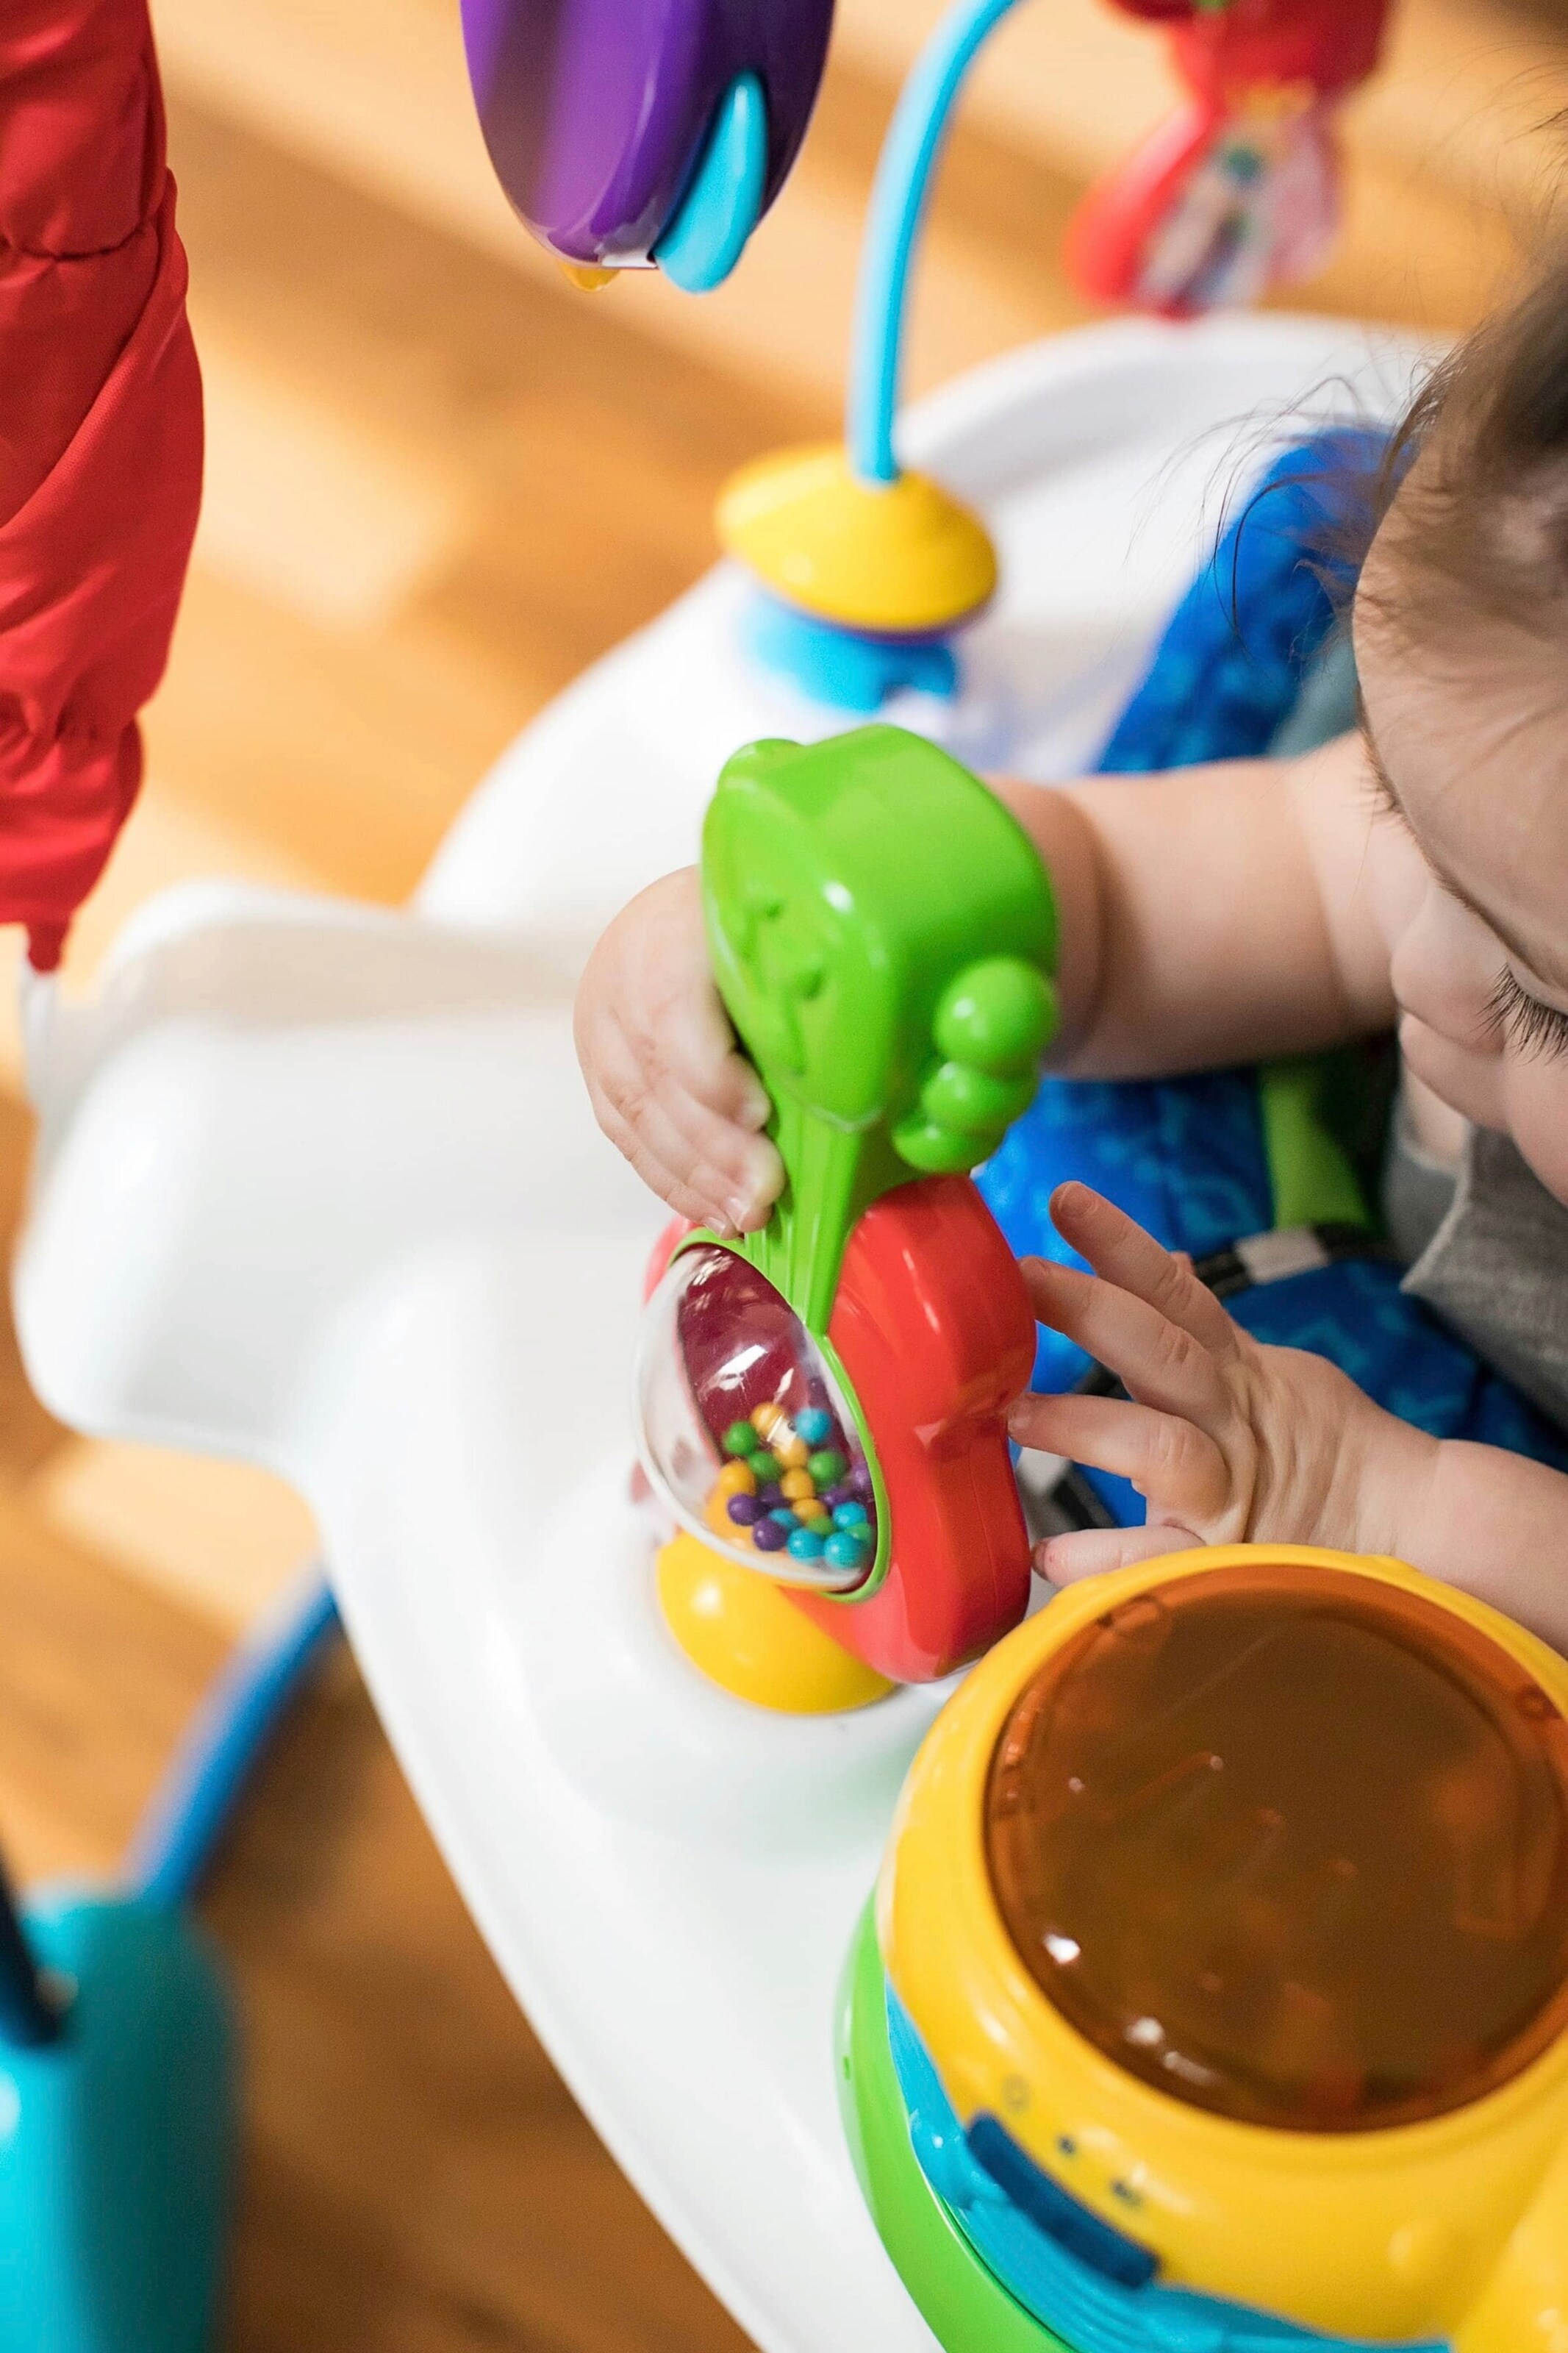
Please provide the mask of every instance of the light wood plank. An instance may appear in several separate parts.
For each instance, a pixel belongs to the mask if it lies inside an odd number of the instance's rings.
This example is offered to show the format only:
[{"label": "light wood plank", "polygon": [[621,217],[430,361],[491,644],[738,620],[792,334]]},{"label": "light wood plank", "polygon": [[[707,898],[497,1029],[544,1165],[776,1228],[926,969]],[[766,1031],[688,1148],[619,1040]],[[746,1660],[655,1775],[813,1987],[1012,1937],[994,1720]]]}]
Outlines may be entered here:
[{"label": "light wood plank", "polygon": [[255,1467],[145,1446],[79,1439],[58,1445],[18,1493],[21,1503],[44,1525],[110,1556],[133,1573],[237,1632],[289,1583],[318,1549],[313,1517],[300,1498],[281,1481]]},{"label": "light wood plank", "polygon": [[[237,1822],[203,1908],[236,1984],[245,2050],[244,2150],[226,2342],[230,2353],[489,2353],[510,2347],[585,2353],[741,2353],[744,2341],[642,2207],[571,2101],[496,1973],[433,1848],[349,1662],[341,1652],[286,1728]],[[172,1747],[224,1655],[225,1640],[212,1625],[39,1525],[0,1497],[0,1842],[24,1881],[110,1876]]]}]

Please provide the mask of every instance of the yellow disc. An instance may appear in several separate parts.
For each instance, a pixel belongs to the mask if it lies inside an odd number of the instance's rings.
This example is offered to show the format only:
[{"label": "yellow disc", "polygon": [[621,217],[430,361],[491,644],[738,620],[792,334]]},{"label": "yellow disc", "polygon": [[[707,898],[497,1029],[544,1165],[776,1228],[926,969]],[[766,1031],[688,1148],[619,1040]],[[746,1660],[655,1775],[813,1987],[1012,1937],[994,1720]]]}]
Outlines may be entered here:
[{"label": "yellow disc", "polygon": [[664,1617],[677,1643],[700,1672],[735,1696],[776,1712],[809,1715],[856,1710],[888,1695],[896,1687],[826,1636],[765,1577],[738,1567],[683,1531],[661,1549],[658,1561],[658,1595]]},{"label": "yellow disc", "polygon": [[868,483],[853,472],[843,446],[831,444],[780,453],[753,462],[733,476],[720,497],[716,521],[721,543],[774,595],[815,617],[847,627],[893,635],[924,634],[951,627],[982,608],[995,591],[998,566],[991,540],[980,519],[929,478],[911,472],[887,485]]},{"label": "yellow disc", "polygon": [[615,269],[559,260],[558,265],[562,272],[570,282],[581,290],[591,292],[600,290],[611,284],[620,272]]}]

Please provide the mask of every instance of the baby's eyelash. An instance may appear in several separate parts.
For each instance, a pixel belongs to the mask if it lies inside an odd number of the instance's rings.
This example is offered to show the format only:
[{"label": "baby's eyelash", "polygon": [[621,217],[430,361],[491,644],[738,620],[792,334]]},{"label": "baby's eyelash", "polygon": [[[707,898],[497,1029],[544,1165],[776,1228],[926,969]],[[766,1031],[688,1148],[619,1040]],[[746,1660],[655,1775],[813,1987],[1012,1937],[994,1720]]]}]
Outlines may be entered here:
[{"label": "baby's eyelash", "polygon": [[1365,791],[1374,815],[1381,818],[1401,818],[1402,815],[1384,774],[1374,763],[1368,762],[1366,774]]},{"label": "baby's eyelash", "polygon": [[1359,729],[1366,754],[1364,783],[1368,799],[1376,814],[1402,820],[1403,813],[1387,774],[1377,753],[1363,719]]},{"label": "baby's eyelash", "polygon": [[1568,1014],[1528,994],[1510,969],[1506,967],[1499,975],[1487,1008],[1492,1027],[1521,1055],[1551,1058],[1568,1053]]}]

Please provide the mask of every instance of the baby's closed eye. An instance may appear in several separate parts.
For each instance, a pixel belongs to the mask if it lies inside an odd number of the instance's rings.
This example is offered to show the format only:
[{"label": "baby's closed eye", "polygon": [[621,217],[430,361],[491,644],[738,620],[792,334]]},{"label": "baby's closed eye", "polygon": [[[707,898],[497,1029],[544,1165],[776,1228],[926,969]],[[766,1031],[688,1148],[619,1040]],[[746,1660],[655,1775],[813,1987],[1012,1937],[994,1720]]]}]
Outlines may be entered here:
[{"label": "baby's closed eye", "polygon": [[1506,965],[1500,972],[1488,1005],[1488,1017],[1498,1038],[1522,1055],[1552,1059],[1568,1052],[1568,1013],[1545,1002],[1528,992]]}]

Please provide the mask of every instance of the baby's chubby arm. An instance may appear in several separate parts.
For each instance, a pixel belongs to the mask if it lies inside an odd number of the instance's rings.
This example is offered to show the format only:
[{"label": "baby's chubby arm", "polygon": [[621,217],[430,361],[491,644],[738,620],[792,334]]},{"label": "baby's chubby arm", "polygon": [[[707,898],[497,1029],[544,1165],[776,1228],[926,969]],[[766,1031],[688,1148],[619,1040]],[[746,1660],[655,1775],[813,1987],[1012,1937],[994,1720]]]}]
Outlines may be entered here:
[{"label": "baby's chubby arm", "polygon": [[[1297,762],[1240,762],[1145,777],[1108,777],[1056,788],[1008,783],[994,787],[1033,838],[1051,878],[1058,907],[1061,1026],[1050,1064],[1071,1076],[1145,1076],[1313,1050],[1391,1024],[1387,958],[1361,881],[1373,808],[1358,738],[1348,737]],[[655,1189],[680,1211],[728,1232],[762,1225],[783,1178],[776,1153],[760,1131],[768,1113],[762,1090],[736,1049],[709,973],[696,872],[688,869],[648,888],[611,923],[587,965],[575,1006],[577,1047],[599,1122]]]},{"label": "baby's chubby arm", "polygon": [[1024,1446],[1064,1455],[1130,1479],[1149,1505],[1144,1526],[1074,1534],[1048,1540],[1036,1554],[1041,1571],[1060,1583],[1194,1545],[1253,1542],[1300,1543],[1398,1557],[1498,1607],[1568,1652],[1568,1479],[1531,1461],[1483,1445],[1436,1440],[1386,1413],[1321,1356],[1258,1343],[1236,1324],[1184,1260],[1170,1253],[1113,1206],[1080,1185],[1065,1185],[1051,1203],[1058,1231],[1089,1261],[1092,1273],[1033,1259],[1023,1269],[1037,1314],[1119,1373],[1131,1401],[1084,1394],[1023,1397],[1012,1412],[1012,1435]]},{"label": "baby's chubby arm", "polygon": [[1036,840],[1057,892],[1060,922],[1062,1021],[1050,1067],[1068,1076],[1149,1077],[1314,1050],[1393,1025],[1388,955],[1364,887],[1367,843],[1377,812],[1360,736],[1350,735],[1292,762],[1238,761],[1143,776],[1100,776],[1055,789],[1005,782],[994,787]]}]

